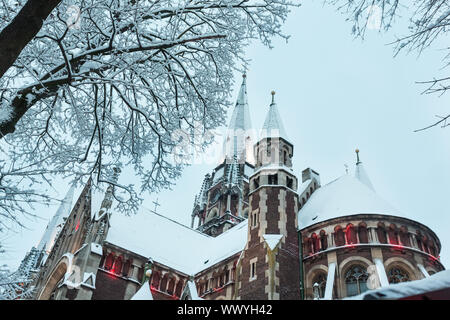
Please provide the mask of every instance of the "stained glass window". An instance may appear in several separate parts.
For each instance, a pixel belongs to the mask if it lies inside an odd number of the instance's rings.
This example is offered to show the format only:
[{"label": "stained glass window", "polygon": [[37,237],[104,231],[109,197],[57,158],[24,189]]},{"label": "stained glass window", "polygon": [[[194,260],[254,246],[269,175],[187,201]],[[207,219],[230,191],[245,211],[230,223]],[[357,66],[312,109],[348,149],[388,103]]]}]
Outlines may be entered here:
[{"label": "stained glass window", "polygon": [[365,267],[359,265],[355,265],[348,270],[345,275],[345,280],[347,291],[347,296],[352,296],[357,295],[364,292],[368,290],[367,285],[368,274]]},{"label": "stained glass window", "polygon": [[401,268],[397,267],[392,267],[388,272],[388,277],[389,283],[398,283],[403,282],[410,281],[409,275],[406,271]]}]

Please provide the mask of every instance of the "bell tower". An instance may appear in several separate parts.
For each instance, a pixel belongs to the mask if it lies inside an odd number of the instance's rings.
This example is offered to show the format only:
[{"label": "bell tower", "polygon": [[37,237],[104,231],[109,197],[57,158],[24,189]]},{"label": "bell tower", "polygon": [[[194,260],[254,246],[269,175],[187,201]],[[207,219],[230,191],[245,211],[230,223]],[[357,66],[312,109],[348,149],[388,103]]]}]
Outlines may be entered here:
[{"label": "bell tower", "polygon": [[247,243],[239,264],[238,273],[237,299],[300,299],[300,274],[297,219],[298,206],[297,179],[292,170],[293,145],[289,142],[280,117],[274,98],[275,92],[272,92],[272,101],[259,139],[254,148],[256,159],[255,173],[250,177],[249,186],[249,203],[248,236]]},{"label": "bell tower", "polygon": [[202,232],[211,236],[217,236],[246,219],[248,214],[248,180],[254,169],[254,161],[253,148],[254,142],[247,94],[246,75],[243,74],[242,82],[229,126],[224,136],[223,152],[219,164],[212,173],[205,176],[200,192],[195,198],[193,210],[191,216],[191,228],[196,227],[198,231]]}]

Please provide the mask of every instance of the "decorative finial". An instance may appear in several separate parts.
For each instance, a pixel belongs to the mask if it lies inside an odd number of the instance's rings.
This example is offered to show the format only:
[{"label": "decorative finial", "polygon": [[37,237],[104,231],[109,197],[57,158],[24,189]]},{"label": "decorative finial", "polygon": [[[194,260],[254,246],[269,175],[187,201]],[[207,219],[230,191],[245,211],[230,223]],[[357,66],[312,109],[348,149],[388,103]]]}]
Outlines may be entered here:
[{"label": "decorative finial", "polygon": [[275,91],[271,91],[272,99],[272,104],[276,103],[274,101],[274,99]]},{"label": "decorative finial", "polygon": [[357,156],[357,164],[361,163],[360,162],[359,155],[359,151],[358,147],[355,151]]}]

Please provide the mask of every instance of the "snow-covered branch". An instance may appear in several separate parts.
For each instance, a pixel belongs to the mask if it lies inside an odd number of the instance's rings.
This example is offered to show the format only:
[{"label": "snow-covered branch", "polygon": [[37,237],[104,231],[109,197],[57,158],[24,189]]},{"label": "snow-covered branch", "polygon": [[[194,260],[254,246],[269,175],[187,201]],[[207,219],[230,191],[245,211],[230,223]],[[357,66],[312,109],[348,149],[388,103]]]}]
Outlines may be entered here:
[{"label": "snow-covered branch", "polygon": [[[97,182],[110,181],[110,173],[114,167],[131,166],[140,178],[140,192],[152,192],[170,187],[185,165],[174,161],[174,154],[178,143],[171,134],[179,129],[191,135],[199,124],[204,132],[223,124],[233,83],[233,72],[247,64],[243,51],[251,41],[258,40],[269,47],[274,36],[288,38],[280,31],[292,4],[289,0],[197,0],[157,0],[153,1],[103,0],[77,0],[70,3],[61,2],[44,21],[42,28],[0,80],[0,144],[12,146],[5,155],[4,166],[13,163],[39,163],[41,168],[76,181],[84,181],[93,176]],[[137,207],[135,186],[118,185],[115,196],[122,211],[133,212]],[[0,29],[7,25],[27,1],[19,0],[16,5],[0,6]],[[207,142],[198,142],[199,149],[206,147]]]}]

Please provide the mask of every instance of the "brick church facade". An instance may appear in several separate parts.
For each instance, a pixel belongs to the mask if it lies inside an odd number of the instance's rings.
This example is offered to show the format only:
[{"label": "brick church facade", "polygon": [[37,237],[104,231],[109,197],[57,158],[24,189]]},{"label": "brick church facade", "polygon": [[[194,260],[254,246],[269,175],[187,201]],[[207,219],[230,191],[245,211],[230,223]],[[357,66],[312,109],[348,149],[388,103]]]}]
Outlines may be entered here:
[{"label": "brick church facade", "polygon": [[387,286],[392,283],[421,279],[445,269],[439,260],[440,242],[436,234],[422,223],[412,220],[392,207],[376,193],[357,153],[355,174],[347,174],[323,186],[318,173],[310,168],[303,170],[299,181],[293,169],[294,143],[289,140],[272,93],[272,99],[261,133],[257,138],[252,134],[247,96],[245,74],[224,143],[223,159],[211,174],[206,175],[192,210],[190,228],[153,211],[142,208],[136,216],[129,218],[113,213],[113,187],[109,186],[102,192],[94,191],[90,180],[81,192],[73,208],[66,200],[49,226],[38,249],[42,251],[35,263],[35,299],[126,299],[239,299],[243,300],[262,299],[338,299],[359,294],[369,289]]}]

